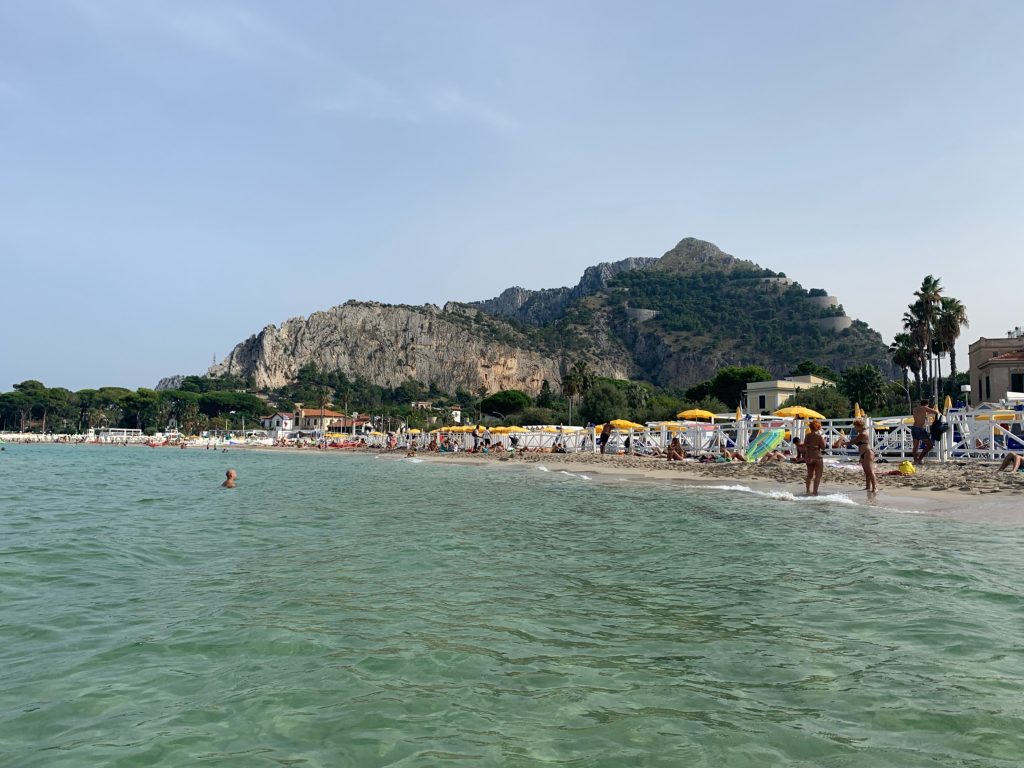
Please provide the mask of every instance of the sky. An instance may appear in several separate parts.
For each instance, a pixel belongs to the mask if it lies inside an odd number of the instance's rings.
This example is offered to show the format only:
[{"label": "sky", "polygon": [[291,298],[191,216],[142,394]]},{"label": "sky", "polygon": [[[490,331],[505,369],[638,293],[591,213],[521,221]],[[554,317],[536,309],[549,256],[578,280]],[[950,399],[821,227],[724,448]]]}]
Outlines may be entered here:
[{"label": "sky", "polygon": [[0,392],[27,378],[74,390],[104,386],[151,387],[164,375],[201,373],[261,328],[354,299],[419,305],[490,298],[513,284],[535,289],[575,284],[588,265],[635,256],[658,257],[690,235],[839,297],[848,314],[868,322],[889,343],[923,276],[933,273],[967,307],[970,323],[958,351],[963,368],[968,342],[1024,325],[1018,291],[1024,271],[1024,45],[1024,3],[995,1],[617,2],[570,0],[391,2],[166,0],[36,0],[0,3]]}]

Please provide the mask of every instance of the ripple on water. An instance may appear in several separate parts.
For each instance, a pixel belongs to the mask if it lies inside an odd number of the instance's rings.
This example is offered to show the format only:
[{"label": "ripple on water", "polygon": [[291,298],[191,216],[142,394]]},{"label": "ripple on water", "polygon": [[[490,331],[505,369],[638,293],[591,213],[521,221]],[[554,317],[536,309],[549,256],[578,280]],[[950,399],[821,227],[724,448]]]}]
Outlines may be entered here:
[{"label": "ripple on water", "polygon": [[[228,458],[212,452],[46,447],[19,449],[19,472],[0,461],[8,501],[0,510],[0,764],[27,766],[133,765],[458,765],[931,766],[1018,766],[1023,763],[1021,529],[892,514],[841,498],[771,498],[744,488],[687,488],[601,482],[538,467],[510,471],[342,456],[231,453],[241,481],[231,493],[218,489]],[[19,492],[26,461],[40,476],[61,477],[61,487]]]}]

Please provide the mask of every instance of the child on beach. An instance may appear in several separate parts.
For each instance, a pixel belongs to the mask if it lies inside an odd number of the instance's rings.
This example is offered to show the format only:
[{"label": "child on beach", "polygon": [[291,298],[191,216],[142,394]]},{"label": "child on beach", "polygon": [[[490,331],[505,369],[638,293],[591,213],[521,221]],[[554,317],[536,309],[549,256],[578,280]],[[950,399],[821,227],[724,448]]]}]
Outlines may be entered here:
[{"label": "child on beach", "polygon": [[871,447],[870,438],[867,433],[863,419],[856,419],[853,423],[856,433],[851,442],[859,450],[859,460],[864,473],[866,486],[864,490],[873,493],[877,491],[877,482],[874,469],[874,453]]},{"label": "child on beach", "polygon": [[821,422],[813,419],[810,423],[810,432],[804,439],[805,461],[807,469],[805,484],[806,494],[817,496],[822,478],[824,466],[823,461],[823,452],[827,447],[824,439],[820,434]]}]

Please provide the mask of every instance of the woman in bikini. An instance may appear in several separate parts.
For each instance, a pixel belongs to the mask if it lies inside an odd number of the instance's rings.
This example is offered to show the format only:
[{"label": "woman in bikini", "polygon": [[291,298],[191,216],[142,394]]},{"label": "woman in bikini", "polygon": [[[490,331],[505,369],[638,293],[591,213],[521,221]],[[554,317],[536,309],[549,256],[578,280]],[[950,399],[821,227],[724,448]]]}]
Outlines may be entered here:
[{"label": "woman in bikini", "polygon": [[857,435],[850,442],[858,448],[859,454],[859,460],[864,473],[866,486],[864,490],[873,493],[877,491],[877,482],[874,467],[874,453],[871,447],[870,438],[866,431],[863,419],[857,419],[852,423]]},{"label": "woman in bikini", "polygon": [[823,473],[823,452],[826,447],[825,439],[820,435],[821,423],[814,419],[809,425],[810,431],[804,440],[805,462],[807,469],[805,484],[807,494],[817,496]]}]

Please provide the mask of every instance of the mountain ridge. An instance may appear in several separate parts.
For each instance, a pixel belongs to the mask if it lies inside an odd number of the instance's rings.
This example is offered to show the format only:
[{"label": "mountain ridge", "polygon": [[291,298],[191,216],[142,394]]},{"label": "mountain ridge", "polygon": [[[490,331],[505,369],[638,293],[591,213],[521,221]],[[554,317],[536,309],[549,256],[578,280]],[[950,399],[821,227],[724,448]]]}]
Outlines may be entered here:
[{"label": "mountain ridge", "polygon": [[712,243],[687,237],[659,258],[634,257],[587,267],[576,286],[536,290],[513,286],[492,299],[443,305],[402,306],[353,301],[270,326],[235,346],[226,358],[209,369],[208,375],[237,375],[250,379],[257,388],[275,388],[294,379],[299,368],[309,363],[392,388],[411,378],[447,391],[516,388],[535,394],[546,380],[554,387],[574,361],[585,360],[598,375],[646,380],[667,387],[684,387],[711,375],[723,365],[761,364],[780,376],[808,357],[838,369],[868,361],[892,372],[886,348],[877,332],[847,316],[837,298],[820,289],[807,291],[789,277],[726,253]]}]

